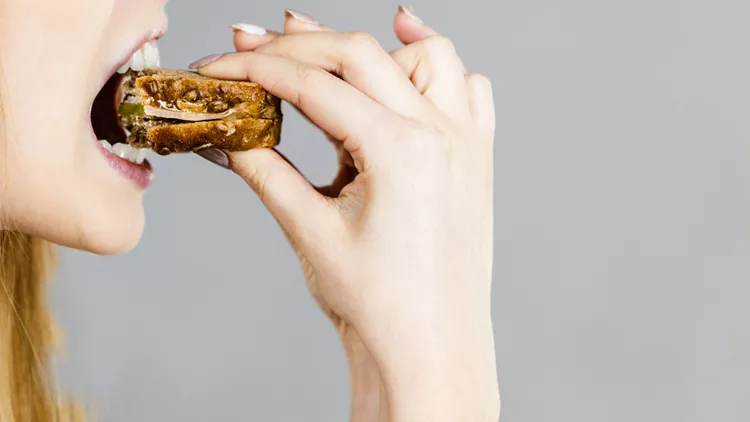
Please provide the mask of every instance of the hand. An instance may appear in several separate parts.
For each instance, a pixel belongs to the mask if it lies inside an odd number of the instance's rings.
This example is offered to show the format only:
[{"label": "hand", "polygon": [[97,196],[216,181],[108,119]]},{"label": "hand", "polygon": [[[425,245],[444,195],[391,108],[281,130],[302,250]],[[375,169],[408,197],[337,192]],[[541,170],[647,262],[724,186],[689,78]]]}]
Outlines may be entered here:
[{"label": "hand", "polygon": [[254,80],[276,95],[298,107],[313,122],[341,143],[357,170],[356,177],[332,197],[324,196],[307,182],[290,164],[272,150],[256,150],[230,155],[232,168],[256,191],[284,229],[307,268],[317,300],[355,329],[379,366],[390,402],[390,420],[496,420],[498,407],[489,301],[492,257],[492,143],[494,136],[494,113],[490,84],[483,76],[468,75],[448,40],[435,35],[388,55],[369,35],[323,31],[284,35],[250,52],[229,54],[198,69],[204,74],[221,78]]},{"label": "hand", "polygon": [[[298,254],[301,260],[307,284],[320,307],[333,323],[343,343],[349,365],[352,401],[350,421],[355,422],[385,422],[387,418],[387,401],[381,391],[383,386],[379,370],[371,355],[354,329],[342,318],[331,310],[318,293],[317,278],[314,269],[302,254]],[[397,36],[406,46],[438,34],[420,20],[414,18],[409,10],[401,8],[394,20],[394,29]],[[266,30],[253,25],[239,24],[232,26],[235,30],[234,42],[237,52],[256,51],[264,45],[282,35],[278,32]],[[350,154],[344,150],[341,143],[327,135],[335,147],[339,157],[339,173],[331,185],[317,188],[319,192],[330,197],[337,197],[344,186],[350,184],[358,174]],[[321,24],[308,22],[294,17],[298,12],[291,11],[286,13],[283,33],[288,35],[311,31],[321,32],[334,30]],[[398,51],[391,54],[399,55]],[[212,151],[209,156],[216,154]]]}]

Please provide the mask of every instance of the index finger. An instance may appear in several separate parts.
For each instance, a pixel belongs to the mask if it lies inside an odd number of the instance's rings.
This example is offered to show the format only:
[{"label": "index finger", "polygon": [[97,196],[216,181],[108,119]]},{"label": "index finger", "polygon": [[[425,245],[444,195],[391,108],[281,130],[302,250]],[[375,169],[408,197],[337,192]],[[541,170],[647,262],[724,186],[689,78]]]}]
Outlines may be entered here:
[{"label": "index finger", "polygon": [[320,68],[281,57],[254,52],[243,52],[227,54],[198,68],[199,73],[213,78],[236,80],[248,80],[260,84],[265,90],[298,108],[316,125],[336,139],[342,141],[344,148],[351,153],[358,170],[363,172],[383,158],[387,158],[388,147],[382,143],[382,139],[394,139],[390,136],[376,136],[378,132],[389,130],[395,125],[383,123],[400,117],[376,102],[352,86]]}]

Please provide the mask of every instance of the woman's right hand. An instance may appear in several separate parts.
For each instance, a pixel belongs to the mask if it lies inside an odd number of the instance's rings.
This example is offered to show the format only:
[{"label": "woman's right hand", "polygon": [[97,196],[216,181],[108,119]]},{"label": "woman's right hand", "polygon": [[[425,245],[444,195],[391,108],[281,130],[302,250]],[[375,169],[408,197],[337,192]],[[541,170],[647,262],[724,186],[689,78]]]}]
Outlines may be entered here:
[{"label": "woman's right hand", "polygon": [[231,79],[251,79],[300,109],[314,123],[336,140],[351,157],[357,176],[332,196],[324,196],[272,149],[230,154],[231,166],[254,189],[284,229],[314,284],[316,298],[355,330],[379,366],[389,401],[389,416],[392,421],[497,420],[499,409],[490,308],[490,291],[492,267],[494,110],[490,85],[485,77],[467,74],[450,41],[437,35],[410,45],[390,55],[368,34],[324,31],[283,35],[250,52],[228,54],[198,68],[203,75]]}]

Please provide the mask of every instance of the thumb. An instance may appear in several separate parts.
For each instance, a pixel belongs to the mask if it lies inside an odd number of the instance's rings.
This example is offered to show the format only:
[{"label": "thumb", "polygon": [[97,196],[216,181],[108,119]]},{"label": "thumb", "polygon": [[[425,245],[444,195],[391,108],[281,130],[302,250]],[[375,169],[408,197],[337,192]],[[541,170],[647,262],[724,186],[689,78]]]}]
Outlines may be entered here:
[{"label": "thumb", "polygon": [[334,210],[329,200],[322,195],[279,153],[272,149],[260,148],[242,152],[229,153],[230,168],[243,179],[256,193],[282,227],[294,239],[298,241],[313,235],[318,230],[330,227],[330,223],[334,221]]}]

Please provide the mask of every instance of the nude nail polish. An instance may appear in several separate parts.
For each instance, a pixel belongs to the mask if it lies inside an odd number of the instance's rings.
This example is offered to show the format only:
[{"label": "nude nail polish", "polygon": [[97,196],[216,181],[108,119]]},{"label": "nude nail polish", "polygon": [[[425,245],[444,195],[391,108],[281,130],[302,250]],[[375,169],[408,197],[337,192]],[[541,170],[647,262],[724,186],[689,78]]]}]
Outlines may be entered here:
[{"label": "nude nail polish", "polygon": [[285,12],[286,15],[294,19],[310,24],[319,24],[319,22],[309,15],[305,13],[291,9],[286,9]]},{"label": "nude nail polish", "polygon": [[247,34],[251,35],[262,36],[267,34],[267,30],[261,27],[255,25],[242,23],[240,23],[231,25],[231,28],[235,31],[240,31]]},{"label": "nude nail polish", "polygon": [[413,7],[409,6],[408,7],[403,4],[400,4],[398,8],[402,12],[414,20],[420,23],[424,24],[424,21],[415,14]]},{"label": "nude nail polish", "polygon": [[224,54],[213,54],[215,55],[210,55],[202,58],[194,62],[189,65],[189,69],[197,69],[199,68],[207,65],[214,62],[220,58],[224,56]]}]

